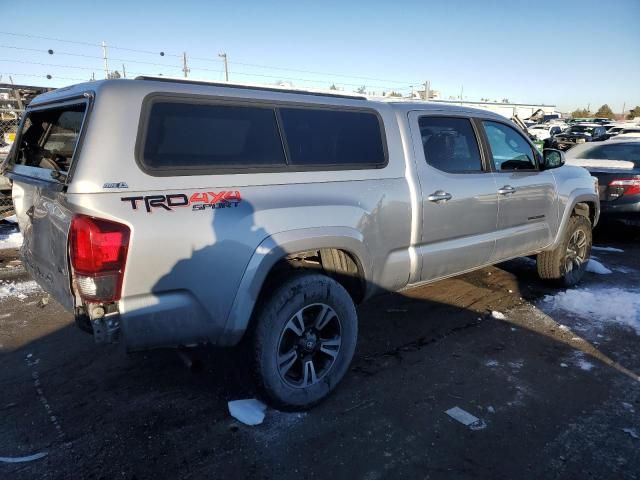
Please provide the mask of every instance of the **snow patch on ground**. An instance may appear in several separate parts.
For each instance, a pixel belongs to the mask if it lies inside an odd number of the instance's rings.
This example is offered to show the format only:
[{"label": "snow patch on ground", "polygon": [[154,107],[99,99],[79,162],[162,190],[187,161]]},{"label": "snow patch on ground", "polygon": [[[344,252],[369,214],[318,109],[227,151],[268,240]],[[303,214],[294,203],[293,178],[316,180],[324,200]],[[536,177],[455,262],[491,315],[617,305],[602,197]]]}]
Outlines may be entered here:
[{"label": "snow patch on ground", "polygon": [[587,264],[586,271],[589,272],[599,274],[611,274],[612,270],[609,269],[599,262],[591,258]]},{"label": "snow patch on ground", "polygon": [[29,294],[41,291],[41,289],[35,281],[30,281],[18,283],[10,282],[0,282],[0,301],[10,298],[16,298],[23,301]]},{"label": "snow patch on ground", "polygon": [[584,359],[578,359],[577,362],[578,367],[582,370],[586,371],[590,371],[594,368],[594,364]]},{"label": "snow patch on ground", "polygon": [[615,288],[586,288],[569,290],[553,295],[546,295],[543,300],[544,306],[552,310],[561,310],[585,320],[596,326],[602,326],[606,323],[615,323],[632,327],[640,336],[640,291],[629,290],[613,287]]},{"label": "snow patch on ground", "polygon": [[620,253],[624,253],[624,250],[617,248],[612,247],[608,247],[592,246],[592,250],[597,251],[609,252]]},{"label": "snow patch on ground", "polygon": [[0,250],[5,249],[17,248],[21,247],[23,241],[23,237],[21,233],[15,232],[16,233],[4,234],[0,234]]},{"label": "snow patch on ground", "polygon": [[574,354],[574,362],[577,367],[584,371],[591,371],[595,366],[594,364],[586,359],[584,352],[580,351],[576,351]]}]

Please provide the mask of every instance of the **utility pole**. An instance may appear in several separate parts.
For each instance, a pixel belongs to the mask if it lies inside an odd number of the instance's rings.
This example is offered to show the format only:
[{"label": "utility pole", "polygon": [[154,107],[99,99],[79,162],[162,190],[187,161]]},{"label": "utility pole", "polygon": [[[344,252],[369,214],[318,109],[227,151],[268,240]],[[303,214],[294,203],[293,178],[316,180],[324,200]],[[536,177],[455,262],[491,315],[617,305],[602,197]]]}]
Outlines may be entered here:
[{"label": "utility pole", "polygon": [[462,84],[461,86],[460,98],[460,102],[461,106],[463,102],[463,96],[464,88]]},{"label": "utility pole", "polygon": [[126,75],[126,69],[124,64],[122,64],[123,78],[127,79],[125,78],[127,78]]},{"label": "utility pole", "polygon": [[227,54],[223,52],[221,53],[219,53],[218,56],[223,59],[224,65],[225,77],[225,81],[229,81],[228,63]]},{"label": "utility pole", "polygon": [[425,101],[428,101],[430,97],[430,83],[427,79],[424,84],[425,97]]},{"label": "utility pole", "polygon": [[[24,105],[20,96],[20,94],[17,89],[12,89],[12,92],[14,95],[18,104],[18,108],[21,110],[24,110]],[[14,84],[13,80],[11,75],[10,74],[9,79],[12,86],[14,85]]]},{"label": "utility pole", "polygon": [[94,81],[95,81],[95,72],[92,72],[91,80]]},{"label": "utility pole", "polygon": [[622,118],[624,121],[624,115],[626,108],[626,100],[623,104],[622,115],[623,118]]},{"label": "utility pole", "polygon": [[187,78],[190,71],[187,64],[187,56],[186,52],[183,52],[183,67],[184,77]]},{"label": "utility pole", "polygon": [[102,43],[103,56],[104,66],[105,78],[108,79],[109,77],[109,68],[108,63],[107,48],[106,43],[103,40]]}]

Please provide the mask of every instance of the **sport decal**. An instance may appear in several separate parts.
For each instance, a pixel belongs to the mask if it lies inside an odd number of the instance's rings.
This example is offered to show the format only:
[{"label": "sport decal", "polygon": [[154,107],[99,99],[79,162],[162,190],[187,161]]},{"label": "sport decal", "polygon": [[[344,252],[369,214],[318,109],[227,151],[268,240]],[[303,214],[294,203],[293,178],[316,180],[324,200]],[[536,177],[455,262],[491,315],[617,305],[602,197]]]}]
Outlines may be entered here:
[{"label": "sport decal", "polygon": [[222,191],[218,192],[198,192],[194,193],[189,196],[181,193],[173,194],[141,196],[121,197],[121,201],[125,202],[129,202],[133,210],[137,210],[143,207],[150,213],[154,209],[159,209],[171,211],[177,208],[191,207],[192,211],[200,211],[210,209],[233,208],[237,207],[241,201],[241,196],[239,191]]}]

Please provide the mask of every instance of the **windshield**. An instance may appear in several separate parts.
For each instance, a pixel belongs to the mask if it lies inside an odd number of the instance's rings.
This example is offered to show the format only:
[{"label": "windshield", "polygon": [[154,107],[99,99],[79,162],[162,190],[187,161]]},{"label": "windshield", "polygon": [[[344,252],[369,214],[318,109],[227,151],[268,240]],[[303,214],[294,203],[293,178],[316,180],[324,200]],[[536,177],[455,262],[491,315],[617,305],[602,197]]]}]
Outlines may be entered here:
[{"label": "windshield", "polygon": [[86,103],[75,104],[27,112],[12,158],[14,164],[60,171],[65,173],[69,171],[86,111]]}]

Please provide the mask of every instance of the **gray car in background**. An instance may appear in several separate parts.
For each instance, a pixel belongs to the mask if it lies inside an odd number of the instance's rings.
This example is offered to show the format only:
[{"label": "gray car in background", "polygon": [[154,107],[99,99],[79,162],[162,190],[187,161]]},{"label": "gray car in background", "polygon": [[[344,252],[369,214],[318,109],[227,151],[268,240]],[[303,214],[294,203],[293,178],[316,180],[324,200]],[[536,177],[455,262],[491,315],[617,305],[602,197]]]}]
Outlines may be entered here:
[{"label": "gray car in background", "polygon": [[555,150],[537,151],[523,132],[501,116],[486,111],[429,103],[368,101],[365,97],[151,78],[111,80],[77,85],[39,96],[31,102],[6,173],[13,181],[13,198],[24,241],[21,253],[26,267],[38,283],[76,316],[78,324],[102,343],[121,339],[129,350],[204,344],[231,346],[246,338],[261,390],[272,404],[288,408],[308,408],[328,395],[346,373],[355,350],[358,326],[355,306],[374,295],[431,282],[519,256],[537,255],[539,276],[569,287],[580,281],[590,255],[592,227],[597,223],[600,209],[596,182],[583,167],[564,166],[564,154]]}]

